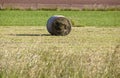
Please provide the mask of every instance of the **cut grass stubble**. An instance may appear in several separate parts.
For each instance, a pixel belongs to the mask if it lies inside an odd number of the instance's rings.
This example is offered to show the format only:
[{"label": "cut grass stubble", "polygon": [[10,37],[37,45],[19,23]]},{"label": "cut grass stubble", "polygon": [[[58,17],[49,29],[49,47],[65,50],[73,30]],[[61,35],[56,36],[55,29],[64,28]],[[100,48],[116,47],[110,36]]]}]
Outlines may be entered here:
[{"label": "cut grass stubble", "polygon": [[119,33],[120,28],[105,28],[85,27],[73,27],[72,32],[67,36],[50,36],[44,27],[30,27],[26,26],[22,27],[17,26],[7,27],[1,26],[0,29],[0,77],[5,78],[116,78],[120,77],[120,70],[119,72],[120,66],[120,46],[119,48],[120,42],[119,44],[120,35],[119,37],[120,31]]}]

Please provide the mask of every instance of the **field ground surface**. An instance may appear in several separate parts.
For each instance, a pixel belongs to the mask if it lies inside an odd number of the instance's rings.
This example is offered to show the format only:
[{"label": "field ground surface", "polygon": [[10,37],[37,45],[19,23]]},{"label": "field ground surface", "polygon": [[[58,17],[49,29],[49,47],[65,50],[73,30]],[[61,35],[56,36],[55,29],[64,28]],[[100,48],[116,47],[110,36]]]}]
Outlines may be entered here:
[{"label": "field ground surface", "polygon": [[87,8],[105,8],[116,7],[120,8],[120,0],[58,0],[60,1],[56,0],[0,0],[0,8],[17,8],[22,9],[29,8],[33,9],[48,8],[80,8],[78,9]]},{"label": "field ground surface", "polygon": [[107,27],[111,26],[115,27],[119,27],[120,25],[120,11],[28,11],[12,10],[0,10],[0,26],[45,26],[47,22],[47,21],[51,16],[56,15],[63,15],[65,16],[73,22],[71,23],[73,23],[77,26],[93,26],[102,27],[100,26]]},{"label": "field ground surface", "polygon": [[[90,27],[73,27],[71,32],[69,35],[65,36],[52,36],[49,34],[44,26],[0,26],[0,78],[119,78],[120,76],[120,27]],[[11,14],[12,10],[10,13]]]},{"label": "field ground surface", "polygon": [[85,4],[83,5],[88,4],[92,4],[90,5],[95,4],[102,4],[106,5],[104,4],[109,5],[119,5],[120,3],[120,1],[118,0],[113,0],[115,1],[111,0],[69,0],[71,1],[65,0],[60,0],[62,1],[54,0],[50,0],[52,1],[46,0],[19,0],[21,1],[13,0],[8,1],[10,0],[2,0],[4,1],[0,1],[2,5],[3,2],[3,4],[6,3],[15,3],[13,4],[17,3],[15,4],[20,3],[22,3],[27,4],[25,3],[32,4],[38,4],[36,3],[45,4],[72,4],[70,5],[75,4]]}]

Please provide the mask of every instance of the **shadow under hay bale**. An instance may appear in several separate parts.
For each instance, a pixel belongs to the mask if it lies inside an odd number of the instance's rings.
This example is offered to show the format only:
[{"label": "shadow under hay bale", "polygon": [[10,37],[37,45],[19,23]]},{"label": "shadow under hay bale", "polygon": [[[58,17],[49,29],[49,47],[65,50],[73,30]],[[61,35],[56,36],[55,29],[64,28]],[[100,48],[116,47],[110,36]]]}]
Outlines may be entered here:
[{"label": "shadow under hay bale", "polygon": [[47,28],[48,32],[52,35],[55,35],[60,36],[58,35],[62,36],[67,35],[70,33],[72,25],[70,21],[66,18],[65,17],[60,15],[55,15],[57,16],[53,16],[48,19],[47,24]]}]

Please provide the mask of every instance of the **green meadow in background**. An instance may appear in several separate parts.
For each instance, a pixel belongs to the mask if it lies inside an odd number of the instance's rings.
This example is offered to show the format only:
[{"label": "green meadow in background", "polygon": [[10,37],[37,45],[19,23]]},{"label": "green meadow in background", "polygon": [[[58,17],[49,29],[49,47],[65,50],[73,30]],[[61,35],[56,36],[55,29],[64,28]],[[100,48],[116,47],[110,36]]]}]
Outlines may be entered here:
[{"label": "green meadow in background", "polygon": [[45,26],[47,21],[51,16],[56,15],[63,15],[70,19],[74,25],[75,24],[77,26],[102,26],[106,27],[111,26],[120,26],[120,11],[29,11],[13,10],[1,10],[0,13],[0,26]]}]

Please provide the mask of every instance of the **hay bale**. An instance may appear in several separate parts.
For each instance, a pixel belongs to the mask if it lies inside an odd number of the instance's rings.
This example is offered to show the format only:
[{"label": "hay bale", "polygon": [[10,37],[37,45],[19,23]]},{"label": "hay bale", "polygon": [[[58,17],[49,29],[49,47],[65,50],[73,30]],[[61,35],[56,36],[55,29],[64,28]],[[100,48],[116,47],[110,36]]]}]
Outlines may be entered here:
[{"label": "hay bale", "polygon": [[47,29],[50,34],[55,35],[59,35],[57,36],[62,35],[60,36],[68,35],[70,33],[72,25],[70,21],[66,18],[63,16],[59,15],[55,15],[55,16],[50,17],[47,22]]}]

